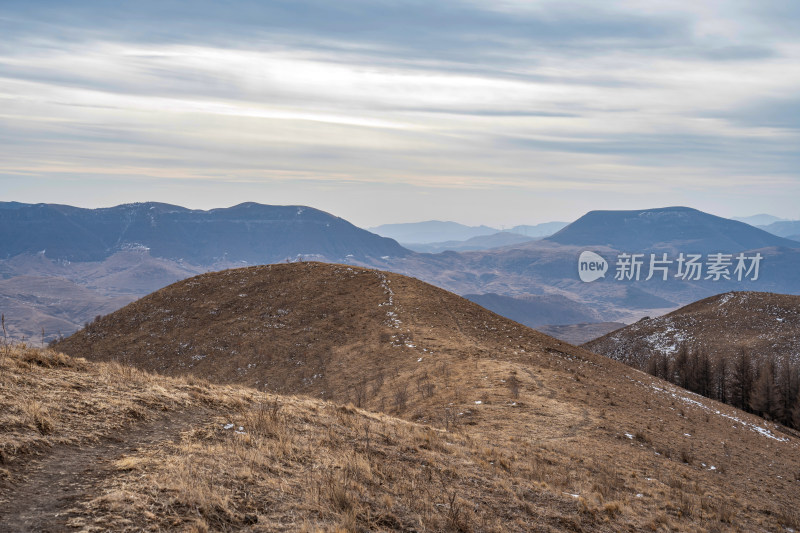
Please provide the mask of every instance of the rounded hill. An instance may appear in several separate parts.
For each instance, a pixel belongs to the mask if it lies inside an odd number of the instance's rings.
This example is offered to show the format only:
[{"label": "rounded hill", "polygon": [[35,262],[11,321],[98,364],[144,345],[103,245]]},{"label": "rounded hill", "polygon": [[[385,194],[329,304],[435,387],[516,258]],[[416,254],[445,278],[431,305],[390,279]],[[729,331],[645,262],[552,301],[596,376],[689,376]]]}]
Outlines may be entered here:
[{"label": "rounded hill", "polygon": [[146,369],[174,375],[188,373],[220,381],[240,383],[275,392],[301,392],[333,399],[352,396],[353,383],[426,367],[445,357],[465,361],[471,358],[500,357],[512,359],[549,350],[583,351],[499,316],[463,298],[407,276],[345,265],[304,262],[242,268],[204,274],[170,285],[96,321],[57,345],[61,350],[99,360],[119,360]]}]

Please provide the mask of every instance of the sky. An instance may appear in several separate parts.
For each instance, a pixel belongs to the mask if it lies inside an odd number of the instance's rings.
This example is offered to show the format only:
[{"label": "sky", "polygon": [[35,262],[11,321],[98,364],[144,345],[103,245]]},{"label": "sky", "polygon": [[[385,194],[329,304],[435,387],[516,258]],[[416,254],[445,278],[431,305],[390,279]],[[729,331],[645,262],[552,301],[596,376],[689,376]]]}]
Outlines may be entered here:
[{"label": "sky", "polygon": [[204,209],[253,202],[315,206],[363,226],[434,219],[501,226],[573,219],[592,209],[631,209],[685,205],[726,217],[767,213],[800,220],[800,3],[794,0],[552,1],[418,1],[366,0],[206,1],[141,0],[136,2],[0,0],[0,200],[99,207],[139,201],[158,201]]}]

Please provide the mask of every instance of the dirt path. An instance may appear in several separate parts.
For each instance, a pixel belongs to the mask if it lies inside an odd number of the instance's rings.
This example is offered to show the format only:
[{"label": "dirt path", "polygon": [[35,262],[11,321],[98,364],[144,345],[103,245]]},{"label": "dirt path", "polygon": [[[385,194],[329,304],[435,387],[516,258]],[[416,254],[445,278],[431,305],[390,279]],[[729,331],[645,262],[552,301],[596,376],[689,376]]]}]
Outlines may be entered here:
[{"label": "dirt path", "polygon": [[24,476],[24,481],[2,487],[4,493],[0,503],[0,532],[57,532],[69,530],[66,525],[67,517],[65,512],[80,502],[95,497],[95,489],[103,479],[114,472],[113,463],[122,456],[134,452],[139,448],[167,440],[177,439],[181,432],[196,424],[207,420],[210,415],[203,409],[170,412],[152,420],[146,421],[122,430],[112,437],[84,445],[64,445],[51,448],[43,459],[30,461],[13,474]]}]

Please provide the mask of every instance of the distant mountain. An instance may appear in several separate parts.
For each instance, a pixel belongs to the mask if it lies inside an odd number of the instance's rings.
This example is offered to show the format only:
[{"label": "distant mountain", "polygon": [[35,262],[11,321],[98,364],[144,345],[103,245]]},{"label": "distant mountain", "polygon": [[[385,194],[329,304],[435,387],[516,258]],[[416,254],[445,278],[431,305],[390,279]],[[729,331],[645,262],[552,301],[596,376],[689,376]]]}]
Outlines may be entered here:
[{"label": "distant mountain", "polygon": [[478,226],[468,226],[454,222],[440,221],[423,221],[425,222],[389,224],[368,228],[372,232],[382,236],[394,239],[401,243],[416,243],[420,244],[435,243],[450,241],[462,241],[479,236],[491,235],[501,231],[484,225]]},{"label": "distant mountain", "polygon": [[466,294],[464,297],[489,310],[533,328],[537,328],[542,325],[583,323],[600,321],[599,315],[590,308],[575,301],[560,295],[530,295],[519,297],[511,297],[491,293],[487,294]]},{"label": "distant mountain", "polygon": [[454,222],[436,221],[425,221],[425,222],[391,224],[386,224],[370,228],[368,230],[385,237],[393,238],[405,246],[414,249],[426,244],[444,245],[446,244],[452,248],[456,242],[462,242],[477,237],[493,235],[499,233],[511,233],[518,234],[531,239],[545,237],[553,234],[566,226],[568,222],[549,222],[533,225],[519,225],[507,230],[502,230],[483,225],[479,226],[468,226]]},{"label": "distant mountain", "polygon": [[541,332],[568,343],[575,345],[580,345],[593,340],[625,326],[626,324],[618,322],[591,322],[587,323],[583,323],[560,325],[552,325],[540,326],[536,329]]},{"label": "distant mountain", "polygon": [[708,253],[750,250],[773,246],[790,248],[797,247],[797,243],[776,236],[745,223],[719,217],[687,207],[670,207],[653,209],[624,211],[591,211],[546,240],[565,245],[588,246],[605,246],[627,252],[656,251]]},{"label": "distant mountain", "polygon": [[[794,241],[775,236],[752,226],[683,207],[630,211],[592,211],[549,238],[494,250],[458,253],[450,252],[433,255],[411,255],[388,262],[386,267],[424,280],[460,294],[496,294],[508,297],[555,292],[591,309],[599,321],[630,323],[646,315],[659,315],[706,296],[732,290],[752,290],[793,294],[800,294],[800,277],[796,274],[800,261],[800,245]],[[608,264],[607,275],[591,283],[582,282],[578,274],[578,257],[587,249],[599,254]],[[624,253],[641,253],[645,262],[638,279],[616,279],[618,257]],[[677,277],[679,253],[700,255],[703,271],[700,279]],[[734,273],[736,254],[745,253],[747,257],[761,256],[757,281],[745,276],[739,281]],[[726,277],[708,278],[709,255],[730,253],[731,264]],[[651,252],[659,258],[666,252],[669,261],[666,279],[658,272],[648,281],[648,268]],[[494,307],[500,314],[513,312]]]},{"label": "distant mountain", "polygon": [[761,227],[763,230],[778,236],[796,240],[800,237],[800,221],[796,220],[797,221],[779,221]]},{"label": "distant mountain", "polygon": [[565,227],[570,223],[566,222],[547,222],[534,225],[522,225],[516,226],[507,231],[520,234],[529,237],[546,237],[552,235]]},{"label": "distant mountain", "polygon": [[445,251],[466,251],[485,250],[518,244],[525,242],[529,242],[537,239],[515,233],[507,232],[501,232],[490,235],[477,236],[463,241],[449,241],[437,243],[404,243],[403,246],[413,251],[424,253],[439,253]]},{"label": "distant mountain", "polygon": [[188,262],[197,265],[206,265],[225,260],[252,263],[268,263],[301,257],[339,261],[350,257],[360,260],[385,256],[401,256],[410,253],[395,241],[372,234],[328,213],[302,206],[275,206],[247,203],[228,208],[205,211],[158,203],[127,204],[110,208],[86,209],[54,204],[7,204],[0,208],[0,257],[9,258],[20,254],[42,252],[51,259],[83,262],[104,260],[118,251],[135,248],[147,248],[152,256]]},{"label": "distant mountain", "polygon": [[[577,322],[632,322],[646,315],[657,316],[695,300],[721,292],[739,290],[800,294],[800,243],[770,234],[748,225],[682,207],[632,211],[593,211],[547,239],[487,250],[428,254],[413,253],[390,239],[379,237],[326,213],[309,208],[244,204],[232,208],[197,211],[164,204],[138,204],[95,210],[40,204],[36,205],[0,204],[0,258],[0,271],[0,277],[33,276],[59,276],[108,298],[141,296],[173,281],[204,272],[255,263],[275,263],[298,257],[379,268],[409,275],[459,294],[493,294],[512,298],[530,295],[558,295],[567,301],[538,299],[538,309],[528,308],[529,317],[519,314],[515,304],[494,310],[530,324],[541,325],[537,316],[558,316],[566,309],[582,309],[573,319]],[[677,253],[700,253],[704,262],[714,253],[736,254],[741,252],[762,257],[758,279],[676,279]],[[672,261],[666,281],[658,274],[648,281],[646,264],[639,279],[615,279],[618,258],[622,252],[646,254],[667,253]],[[578,257],[588,249],[602,256],[609,266],[608,275],[588,284],[578,277]],[[23,321],[35,332],[40,327],[31,321]],[[564,325],[569,322],[555,318],[550,324]],[[73,324],[82,320],[77,315],[71,318]]]},{"label": "distant mountain", "polygon": [[755,226],[759,227],[783,220],[782,218],[767,214],[759,214],[745,217],[731,217],[731,220],[742,222]]}]

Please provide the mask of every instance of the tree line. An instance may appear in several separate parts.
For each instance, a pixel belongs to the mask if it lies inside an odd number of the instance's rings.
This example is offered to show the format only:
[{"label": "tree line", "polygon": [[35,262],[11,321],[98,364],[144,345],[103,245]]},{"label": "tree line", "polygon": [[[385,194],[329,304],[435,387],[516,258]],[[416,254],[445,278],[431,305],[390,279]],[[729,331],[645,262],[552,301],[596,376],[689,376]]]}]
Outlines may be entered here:
[{"label": "tree line", "polygon": [[800,429],[800,362],[792,361],[788,356],[776,357],[774,354],[755,360],[750,352],[742,348],[732,358],[722,355],[711,358],[704,349],[681,345],[675,355],[653,354],[646,363],[644,370],[648,373],[703,396],[717,400],[792,428]]}]

